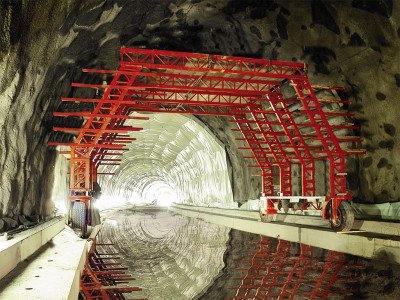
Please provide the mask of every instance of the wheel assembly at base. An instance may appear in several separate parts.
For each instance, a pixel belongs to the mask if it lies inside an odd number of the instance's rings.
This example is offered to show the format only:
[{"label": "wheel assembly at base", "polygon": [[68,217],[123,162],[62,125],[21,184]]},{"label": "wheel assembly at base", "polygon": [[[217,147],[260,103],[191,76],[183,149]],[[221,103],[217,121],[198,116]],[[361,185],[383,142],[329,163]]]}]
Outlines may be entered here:
[{"label": "wheel assembly at base", "polygon": [[[330,202],[325,202],[326,208],[323,210],[321,202],[317,204],[311,205],[315,208],[319,208],[312,211],[323,211],[324,219],[328,219],[330,223],[332,229],[337,232],[340,231],[350,231],[354,223],[354,212],[349,201],[345,200],[341,200],[338,206],[337,211],[337,219],[333,221],[332,206],[332,200],[328,201]],[[285,213],[287,213],[291,210],[311,211],[306,208],[310,205],[304,200],[298,199],[300,201],[292,206],[289,199],[287,199],[291,197],[285,197],[285,199],[277,199],[281,197],[272,197],[270,198],[265,197],[261,197],[260,202],[260,209],[259,209],[261,221],[268,223],[273,221],[274,216],[277,212],[276,209],[274,213],[268,213],[266,212],[272,208],[267,209],[268,202],[272,205],[270,201],[274,198],[277,208],[281,210]],[[298,198],[300,197],[293,197]]]},{"label": "wheel assembly at base", "polygon": [[82,236],[86,236],[87,230],[87,207],[85,202],[78,202],[78,201],[73,203],[71,214],[72,220],[72,227],[75,228],[79,228],[81,231]]},{"label": "wheel assembly at base", "polygon": [[346,201],[341,201],[338,207],[337,212],[337,219],[336,221],[332,220],[332,201],[330,201],[327,206],[327,217],[328,215],[330,221],[331,227],[334,231],[349,231],[351,230],[354,223],[354,212],[350,204],[350,202]]}]

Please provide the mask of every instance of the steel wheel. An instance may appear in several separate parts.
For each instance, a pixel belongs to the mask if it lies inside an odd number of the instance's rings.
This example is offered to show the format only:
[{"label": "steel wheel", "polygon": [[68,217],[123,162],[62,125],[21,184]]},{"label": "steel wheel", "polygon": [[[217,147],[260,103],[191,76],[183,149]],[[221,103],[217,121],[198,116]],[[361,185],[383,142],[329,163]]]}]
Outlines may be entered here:
[{"label": "steel wheel", "polygon": [[[334,224],[334,221],[330,220],[331,228],[335,231],[350,231],[352,228],[354,221],[354,212],[349,202],[347,201],[341,201],[338,208],[337,213],[338,218],[336,222]],[[330,219],[331,219],[332,216],[332,201],[330,201],[327,208],[328,210],[328,215]]]},{"label": "steel wheel", "polygon": [[85,237],[87,232],[87,222],[86,218],[87,210],[85,202],[75,202],[72,208],[72,227],[78,228],[80,229],[82,233],[82,237]]}]

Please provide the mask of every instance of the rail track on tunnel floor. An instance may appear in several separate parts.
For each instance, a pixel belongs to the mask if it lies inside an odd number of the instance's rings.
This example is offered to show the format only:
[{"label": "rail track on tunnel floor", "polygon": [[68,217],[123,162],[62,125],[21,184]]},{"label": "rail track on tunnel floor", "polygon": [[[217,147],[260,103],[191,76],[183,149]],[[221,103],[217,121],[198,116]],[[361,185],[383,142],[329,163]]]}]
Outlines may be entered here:
[{"label": "rail track on tunnel floor", "polygon": [[[360,220],[355,224],[357,228],[353,231],[345,232],[330,232],[328,223],[323,224],[321,219],[307,216],[308,224],[304,224],[304,217],[297,218],[297,221],[303,222],[303,224],[296,224],[296,217],[286,215],[281,217],[281,221],[267,223],[261,222],[258,216],[258,212],[244,211],[211,207],[200,207],[185,205],[175,205],[169,208],[172,212],[189,217],[198,218],[205,221],[239,230],[271,237],[321,248],[371,259],[375,259],[397,264],[400,264],[400,223],[389,223],[393,226],[386,226],[386,235],[376,226],[382,224],[383,227],[385,222],[380,222]],[[285,222],[286,217],[291,223]],[[317,226],[311,224],[317,222]],[[376,232],[372,232],[374,227]]]}]

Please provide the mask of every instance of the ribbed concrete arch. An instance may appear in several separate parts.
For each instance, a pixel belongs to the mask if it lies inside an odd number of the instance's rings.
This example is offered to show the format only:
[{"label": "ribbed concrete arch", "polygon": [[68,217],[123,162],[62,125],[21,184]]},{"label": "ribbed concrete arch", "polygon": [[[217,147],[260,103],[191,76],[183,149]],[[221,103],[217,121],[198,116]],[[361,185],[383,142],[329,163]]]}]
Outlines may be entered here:
[{"label": "ribbed concrete arch", "polygon": [[148,121],[140,120],[130,120],[128,126],[140,127],[144,130],[130,134],[137,139],[129,146],[129,150],[120,157],[115,156],[113,159],[121,158],[121,164],[117,166],[103,166],[98,172],[113,172],[116,176],[102,176],[99,180],[103,190],[103,195],[97,206],[105,208],[117,202],[144,203],[151,203],[155,201],[165,204],[170,201],[181,203],[206,204],[216,202],[225,203],[233,201],[231,184],[229,180],[225,149],[223,145],[208,129],[192,116],[186,116],[174,114],[136,114],[134,115],[150,117]]}]

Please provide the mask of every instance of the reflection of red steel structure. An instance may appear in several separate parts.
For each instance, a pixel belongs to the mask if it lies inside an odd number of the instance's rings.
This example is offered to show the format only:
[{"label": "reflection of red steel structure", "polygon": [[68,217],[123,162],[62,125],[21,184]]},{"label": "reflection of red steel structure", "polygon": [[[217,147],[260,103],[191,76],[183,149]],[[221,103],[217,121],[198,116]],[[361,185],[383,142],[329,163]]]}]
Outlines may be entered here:
[{"label": "reflection of red steel structure", "polygon": [[[142,289],[137,287],[128,287],[122,284],[127,284],[136,279],[124,273],[129,268],[121,267],[121,263],[116,262],[119,258],[117,253],[111,253],[104,249],[111,248],[114,244],[101,244],[97,243],[95,238],[88,254],[81,280],[81,290],[85,297],[90,300],[93,299],[126,299],[124,296],[125,293],[131,293],[137,291],[142,291]],[[103,248],[103,253],[99,253],[97,247]]]},{"label": "reflection of red steel structure", "polygon": [[252,259],[242,261],[248,263],[252,263],[250,267],[246,269],[238,269],[238,271],[245,272],[244,277],[234,279],[240,281],[240,286],[231,288],[232,290],[236,290],[236,295],[228,298],[233,299],[292,299],[296,296],[304,296],[308,299],[325,299],[331,294],[351,294],[359,290],[346,288],[345,285],[352,281],[358,281],[362,278],[358,276],[353,277],[347,276],[345,271],[342,275],[340,272],[344,270],[352,269],[352,271],[359,270],[365,266],[361,265],[354,265],[344,264],[344,254],[330,251],[327,258],[317,258],[313,257],[313,247],[300,244],[300,254],[293,254],[293,251],[298,249],[291,249],[291,243],[286,241],[273,239],[268,237],[261,236],[261,240],[259,243],[259,249],[255,251],[245,251],[249,253],[254,253]]},{"label": "reflection of red steel structure", "polygon": [[[340,147],[340,142],[360,142],[358,138],[337,138],[334,133],[334,129],[355,129],[356,127],[346,124],[330,124],[328,119],[332,116],[350,117],[354,115],[341,112],[323,112],[321,103],[349,103],[338,99],[317,99],[314,89],[332,91],[342,88],[312,86],[309,82],[305,65],[300,63],[188,53],[140,49],[121,48],[121,65],[119,71],[89,70],[83,71],[106,74],[114,76],[110,84],[90,84],[74,83],[73,86],[86,88],[105,89],[102,99],[63,98],[64,101],[96,102],[96,107],[93,112],[71,113],[54,113],[59,116],[84,116],[88,118],[83,128],[55,128],[55,130],[79,131],[79,135],[74,144],[49,143],[53,145],[71,145],[70,201],[89,201],[92,189],[92,183],[97,180],[97,167],[102,164],[119,164],[106,159],[106,155],[125,150],[124,146],[134,140],[125,134],[142,129],[123,126],[125,120],[133,117],[127,116],[134,111],[231,116],[243,135],[240,139],[247,143],[249,147],[240,147],[252,151],[252,156],[244,156],[255,159],[257,163],[254,167],[260,168],[263,181],[263,193],[267,198],[265,207],[261,213],[270,215],[277,213],[277,203],[283,199],[276,198],[273,184],[274,168],[279,168],[280,188],[280,196],[287,197],[292,196],[292,166],[300,163],[302,170],[302,196],[307,197],[315,196],[315,159],[329,159],[330,171],[330,192],[325,201],[303,202],[301,209],[309,209],[324,210],[323,218],[331,218],[334,224],[338,217],[343,218],[347,211],[336,213],[342,200],[351,200],[351,196],[346,188],[344,155],[348,153],[362,153],[358,151],[345,151]],[[287,84],[297,95],[286,100],[282,93],[282,86]],[[329,210],[325,214],[325,206],[331,200]],[[311,133],[304,132],[311,127],[315,131]]]}]

